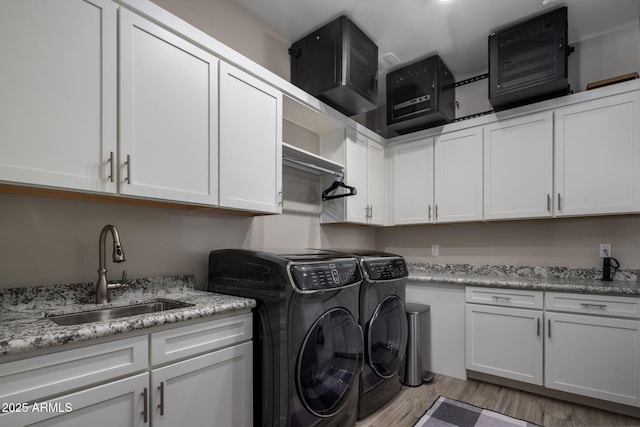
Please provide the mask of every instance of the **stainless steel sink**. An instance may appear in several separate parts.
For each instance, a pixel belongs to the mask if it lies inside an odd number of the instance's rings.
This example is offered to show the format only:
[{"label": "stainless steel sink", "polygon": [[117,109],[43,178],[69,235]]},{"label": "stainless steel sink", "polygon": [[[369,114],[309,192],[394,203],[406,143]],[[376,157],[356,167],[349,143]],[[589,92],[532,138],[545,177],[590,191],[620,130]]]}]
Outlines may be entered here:
[{"label": "stainless steel sink", "polygon": [[158,299],[150,302],[118,307],[108,308],[97,310],[54,316],[49,317],[55,324],[66,326],[92,322],[109,320],[142,314],[153,313],[180,308],[194,306],[194,304],[184,303],[179,301],[164,299]]}]

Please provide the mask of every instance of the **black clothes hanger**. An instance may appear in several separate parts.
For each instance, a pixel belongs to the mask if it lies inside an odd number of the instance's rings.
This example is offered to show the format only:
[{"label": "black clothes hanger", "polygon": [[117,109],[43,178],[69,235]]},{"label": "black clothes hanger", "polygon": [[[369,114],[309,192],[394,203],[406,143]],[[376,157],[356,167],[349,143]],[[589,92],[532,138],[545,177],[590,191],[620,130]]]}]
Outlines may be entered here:
[{"label": "black clothes hanger", "polygon": [[[335,181],[326,189],[322,193],[322,200],[324,201],[339,198],[350,196],[357,194],[357,191],[355,187],[349,186],[343,183],[344,174],[337,172]],[[349,192],[338,194],[330,195],[328,194],[332,192],[340,187],[345,188]]]}]

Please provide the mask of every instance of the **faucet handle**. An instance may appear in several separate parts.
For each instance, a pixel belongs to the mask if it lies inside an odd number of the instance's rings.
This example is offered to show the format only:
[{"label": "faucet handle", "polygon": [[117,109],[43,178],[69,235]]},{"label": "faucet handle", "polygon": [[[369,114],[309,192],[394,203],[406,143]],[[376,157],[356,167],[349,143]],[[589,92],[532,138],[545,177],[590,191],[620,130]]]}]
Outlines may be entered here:
[{"label": "faucet handle", "polygon": [[126,282],[127,277],[127,273],[126,270],[123,270],[121,282],[109,283],[107,284],[107,288],[110,290],[115,289],[126,288],[129,286]]}]

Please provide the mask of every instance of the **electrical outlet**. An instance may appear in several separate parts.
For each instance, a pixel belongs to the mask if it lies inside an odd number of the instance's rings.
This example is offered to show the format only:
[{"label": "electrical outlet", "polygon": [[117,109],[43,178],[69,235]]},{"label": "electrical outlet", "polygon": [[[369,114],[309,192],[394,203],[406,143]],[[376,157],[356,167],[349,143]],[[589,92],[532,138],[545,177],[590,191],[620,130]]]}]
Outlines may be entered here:
[{"label": "electrical outlet", "polygon": [[600,257],[603,258],[608,258],[612,257],[611,246],[611,244],[600,244]]},{"label": "electrical outlet", "polygon": [[432,249],[431,247],[432,252],[432,256],[439,256],[439,245],[435,244],[432,244]]}]

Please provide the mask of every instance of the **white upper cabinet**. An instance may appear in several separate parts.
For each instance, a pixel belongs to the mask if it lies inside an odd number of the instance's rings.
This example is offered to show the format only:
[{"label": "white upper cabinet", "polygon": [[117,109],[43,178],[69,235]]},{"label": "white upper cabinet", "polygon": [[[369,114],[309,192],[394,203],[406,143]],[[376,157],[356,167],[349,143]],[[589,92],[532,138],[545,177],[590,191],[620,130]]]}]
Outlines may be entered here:
[{"label": "white upper cabinet", "polygon": [[122,8],[120,18],[120,190],[122,194],[215,206],[218,201],[217,161],[218,149],[218,78],[218,59],[207,52],[153,23]]},{"label": "white upper cabinet", "polygon": [[555,198],[557,216],[627,213],[640,211],[640,93],[638,91],[594,100],[555,110]]},{"label": "white upper cabinet", "polygon": [[282,93],[269,85],[241,70],[221,61],[220,68],[220,206],[269,213],[282,213]]},{"label": "white upper cabinet", "polygon": [[0,50],[2,57],[0,68],[0,181],[99,192],[116,192],[115,178],[111,171],[111,159],[116,150],[116,5],[106,0],[72,0],[60,1],[38,0],[8,0],[2,2],[0,16]]},{"label": "white upper cabinet", "polygon": [[431,223],[433,218],[434,200],[434,137],[399,145],[393,148],[393,225],[410,224]]},{"label": "white upper cabinet", "polygon": [[509,120],[496,122],[485,126],[484,157],[484,219],[535,218],[552,216],[553,174],[553,115],[550,111]]},{"label": "white upper cabinet", "polygon": [[[320,147],[321,154],[334,161],[345,164],[344,183],[356,189],[355,195],[324,201],[322,207],[321,223],[347,222],[362,224],[383,225],[385,208],[384,151],[383,145],[352,129],[340,129],[322,135]],[[336,178],[330,175],[324,175],[322,181],[322,188],[328,188]],[[339,188],[335,194],[349,192]]]},{"label": "white upper cabinet", "polygon": [[368,221],[369,224],[380,225],[384,225],[384,209],[385,197],[384,193],[385,189],[384,182],[384,146],[368,138],[367,145],[367,198],[369,210]]},{"label": "white upper cabinet", "polygon": [[483,162],[483,127],[475,127],[438,136],[435,143],[435,223],[483,220]]}]

